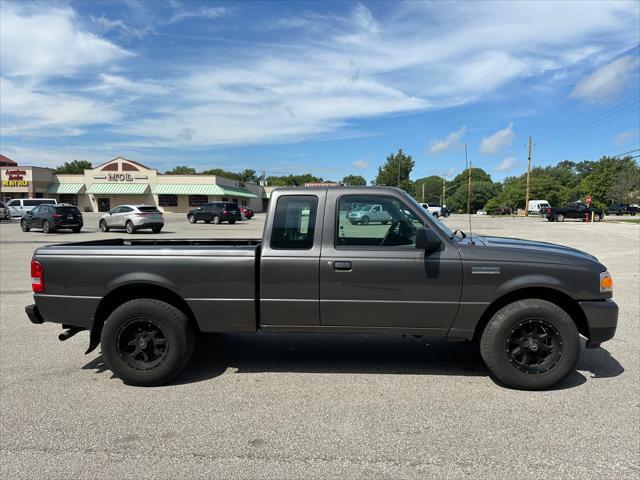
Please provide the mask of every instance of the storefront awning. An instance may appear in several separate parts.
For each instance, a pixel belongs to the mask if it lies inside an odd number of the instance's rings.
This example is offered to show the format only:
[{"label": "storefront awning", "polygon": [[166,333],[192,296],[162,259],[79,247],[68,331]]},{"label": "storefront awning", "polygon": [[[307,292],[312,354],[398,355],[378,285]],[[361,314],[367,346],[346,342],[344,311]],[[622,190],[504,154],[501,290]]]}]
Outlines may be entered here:
[{"label": "storefront awning", "polygon": [[223,196],[249,198],[256,198],[258,197],[245,189],[237,187],[231,187],[214,184],[158,184],[153,188],[153,193],[159,195],[167,194],[168,195],[192,195]]},{"label": "storefront awning", "polygon": [[84,183],[54,183],[48,187],[47,193],[58,194],[78,194],[84,187]]},{"label": "storefront awning", "polygon": [[147,183],[93,183],[87,192],[91,194],[146,194],[149,187]]}]

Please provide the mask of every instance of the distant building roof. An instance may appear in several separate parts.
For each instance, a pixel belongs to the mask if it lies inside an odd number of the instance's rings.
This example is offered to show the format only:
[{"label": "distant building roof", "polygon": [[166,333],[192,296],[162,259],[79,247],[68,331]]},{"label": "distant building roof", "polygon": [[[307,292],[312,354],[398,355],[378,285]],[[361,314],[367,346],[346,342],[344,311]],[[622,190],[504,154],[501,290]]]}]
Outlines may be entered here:
[{"label": "distant building roof", "polygon": [[19,164],[13,160],[1,154],[0,155],[0,166],[16,166]]}]

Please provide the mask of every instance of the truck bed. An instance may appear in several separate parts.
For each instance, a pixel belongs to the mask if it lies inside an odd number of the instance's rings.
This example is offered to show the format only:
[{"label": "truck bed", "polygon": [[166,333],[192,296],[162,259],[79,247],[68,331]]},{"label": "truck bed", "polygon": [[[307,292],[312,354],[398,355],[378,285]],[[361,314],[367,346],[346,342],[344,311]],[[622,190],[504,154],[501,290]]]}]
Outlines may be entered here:
[{"label": "truck bed", "polygon": [[158,296],[173,295],[186,302],[200,330],[205,332],[226,331],[256,331],[256,262],[261,244],[260,239],[166,239],[130,239],[117,238],[113,239],[44,246],[36,250],[33,257],[43,265],[46,288],[44,294],[35,294],[36,305],[44,317],[51,321],[79,327],[90,328],[102,302],[118,296],[144,291]]}]

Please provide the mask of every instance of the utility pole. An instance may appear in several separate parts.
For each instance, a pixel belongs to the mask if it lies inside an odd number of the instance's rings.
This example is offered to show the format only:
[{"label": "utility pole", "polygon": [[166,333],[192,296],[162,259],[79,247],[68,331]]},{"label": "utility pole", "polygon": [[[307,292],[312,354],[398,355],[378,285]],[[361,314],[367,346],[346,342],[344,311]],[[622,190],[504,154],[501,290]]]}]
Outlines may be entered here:
[{"label": "utility pole", "polygon": [[443,172],[443,177],[442,192],[441,207],[444,207],[445,205],[445,198],[446,180],[446,173]]},{"label": "utility pole", "polygon": [[526,181],[525,209],[525,216],[528,216],[529,211],[528,208],[529,199],[530,191],[530,175],[531,161],[532,139],[529,135],[528,144],[528,161]]},{"label": "utility pole", "polygon": [[425,185],[423,181],[422,186],[422,203],[426,202],[425,201]]},{"label": "utility pole", "polygon": [[[467,210],[467,214],[470,214],[471,194],[471,163],[467,161],[468,166],[468,191]],[[465,142],[465,159],[467,160],[467,145]]]}]

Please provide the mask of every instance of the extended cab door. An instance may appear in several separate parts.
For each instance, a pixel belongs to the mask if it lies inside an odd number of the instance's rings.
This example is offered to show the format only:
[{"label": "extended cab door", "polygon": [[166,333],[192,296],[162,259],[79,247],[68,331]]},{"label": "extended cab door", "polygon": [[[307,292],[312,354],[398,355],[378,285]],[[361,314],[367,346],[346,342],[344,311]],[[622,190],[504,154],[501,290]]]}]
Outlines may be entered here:
[{"label": "extended cab door", "polygon": [[319,266],[324,208],[326,192],[311,191],[303,194],[298,191],[294,192],[278,192],[272,199],[268,214],[260,260],[260,324],[264,327],[281,327],[288,329],[295,327],[316,327],[320,325],[319,306]]},{"label": "extended cab door", "polygon": [[[441,336],[447,332],[455,317],[460,302],[462,273],[460,254],[457,249],[431,222],[437,222],[398,192],[361,194],[343,194],[340,189],[328,190],[325,211],[325,223],[320,264],[320,312],[322,326],[361,328],[365,330],[385,329],[412,330]],[[380,205],[391,216],[389,221],[355,225],[348,221],[346,215],[353,203]],[[415,231],[424,225],[430,227],[443,239],[442,250],[430,253],[415,248]]]}]

